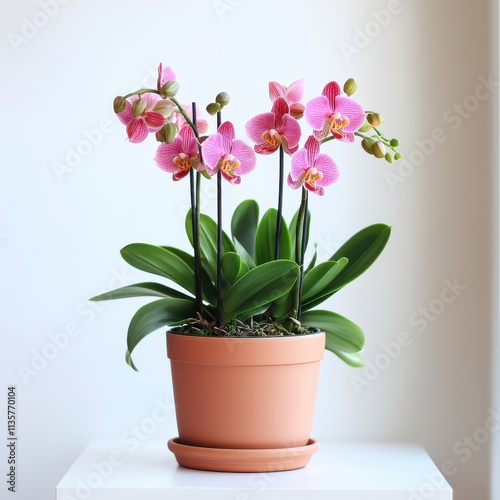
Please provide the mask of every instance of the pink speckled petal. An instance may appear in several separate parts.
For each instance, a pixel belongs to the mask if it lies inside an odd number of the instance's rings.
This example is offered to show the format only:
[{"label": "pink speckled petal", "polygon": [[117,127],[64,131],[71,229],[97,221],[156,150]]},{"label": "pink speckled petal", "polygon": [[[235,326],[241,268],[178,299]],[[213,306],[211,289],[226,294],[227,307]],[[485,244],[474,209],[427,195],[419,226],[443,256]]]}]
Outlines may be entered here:
[{"label": "pink speckled petal", "polygon": [[337,167],[333,159],[325,154],[319,154],[316,158],[313,166],[323,173],[323,178],[315,182],[319,186],[326,187],[332,184],[337,181],[340,175]]},{"label": "pink speckled petal", "polygon": [[254,152],[252,148],[243,141],[238,139],[235,139],[232,144],[231,153],[233,155],[240,161],[240,167],[237,169],[238,175],[243,175],[248,173],[252,171],[256,164],[256,157]]},{"label": "pink speckled petal", "polygon": [[271,112],[267,112],[258,115],[249,120],[246,124],[246,132],[248,136],[251,140],[257,144],[261,144],[263,142],[262,135],[263,133],[275,128],[275,115]]},{"label": "pink speckled petal", "polygon": [[305,111],[305,117],[308,124],[315,130],[321,130],[325,121],[329,118],[332,113],[329,102],[327,97],[323,96],[320,96],[313,99],[306,104]]},{"label": "pink speckled petal", "polygon": [[333,81],[332,81],[325,86],[322,92],[322,95],[327,97],[328,100],[330,104],[330,107],[333,111],[335,104],[336,99],[341,93],[341,91],[339,86],[337,82]]},{"label": "pink speckled petal", "polygon": [[279,97],[285,97],[286,87],[276,82],[272,81],[273,82],[269,82],[269,95],[272,102],[273,102]]},{"label": "pink speckled petal", "polygon": [[145,140],[148,135],[148,128],[142,119],[138,118],[134,118],[136,119],[130,121],[127,126],[126,129],[129,140],[133,143],[139,143]]},{"label": "pink speckled petal", "polygon": [[202,145],[202,151],[203,159],[208,171],[211,175],[218,163],[222,156],[228,152],[224,148],[224,141],[223,137],[219,134],[213,134],[204,141]]},{"label": "pink speckled petal", "polygon": [[302,99],[304,95],[304,79],[300,79],[292,83],[287,89],[285,94],[285,98],[289,105],[290,104],[299,103]]},{"label": "pink speckled petal", "polygon": [[298,144],[300,140],[301,136],[301,129],[300,125],[297,120],[290,115],[286,113],[282,118],[282,126],[277,130],[280,135],[286,136],[287,142],[289,148],[295,148]]},{"label": "pink speckled petal", "polygon": [[347,97],[339,96],[336,100],[336,106],[335,110],[348,117],[349,119],[349,124],[344,127],[344,131],[349,132],[354,132],[358,130],[364,122],[365,117],[365,113],[363,107],[355,101]]}]

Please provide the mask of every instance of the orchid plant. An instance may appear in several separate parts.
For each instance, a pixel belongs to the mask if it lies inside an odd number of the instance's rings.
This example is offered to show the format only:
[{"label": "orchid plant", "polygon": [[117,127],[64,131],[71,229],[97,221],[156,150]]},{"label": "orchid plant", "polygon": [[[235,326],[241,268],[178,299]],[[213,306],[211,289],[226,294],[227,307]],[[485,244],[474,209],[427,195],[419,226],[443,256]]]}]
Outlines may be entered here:
[{"label": "orchid plant", "polygon": [[[188,239],[193,249],[190,253],[175,247],[136,243],[128,245],[120,251],[123,259],[137,269],[160,276],[172,283],[143,282],[127,286],[99,295],[91,300],[104,300],[142,296],[156,297],[153,301],[139,308],[132,319],[128,330],[126,361],[135,369],[131,354],[139,342],[150,333],[162,327],[176,327],[186,334],[226,336],[232,335],[257,336],[306,334],[319,328],[326,332],[326,347],[351,366],[362,366],[363,332],[355,323],[332,311],[317,309],[319,305],[367,270],[384,249],[390,235],[390,227],[384,224],[373,224],[356,233],[325,262],[317,263],[317,248],[309,264],[305,263],[311,217],[308,208],[309,193],[320,196],[340,177],[336,162],[323,149],[332,141],[350,144],[359,139],[364,150],[375,157],[391,162],[402,157],[397,139],[384,137],[378,128],[382,121],[380,114],[366,110],[351,97],[358,86],[353,79],[346,80],[342,90],[334,80],[327,84],[320,95],[303,104],[305,81],[299,80],[286,87],[276,82],[268,83],[272,110],[257,114],[246,123],[246,132],[254,147],[238,138],[231,121],[222,121],[222,109],[229,104],[229,95],[223,91],[205,109],[217,118],[217,130],[207,137],[208,121],[199,117],[197,104],[183,105],[176,98],[179,88],[174,71],[160,63],[156,90],[144,88],[114,99],[114,110],[124,126],[130,143],[140,143],[153,134],[159,143],[155,159],[158,167],[172,175],[173,182],[187,179],[191,207],[185,225]],[[277,206],[260,217],[258,203],[253,200],[243,200],[233,212],[229,235],[222,227],[222,181],[238,185],[244,176],[256,170],[257,155],[268,155],[278,152],[279,181]],[[200,185],[214,178],[217,183],[217,218],[213,219],[200,211]],[[282,215],[285,184],[293,190],[301,190],[301,203],[289,224]],[[300,122],[303,117],[312,130],[305,140]],[[285,157],[289,158],[290,169],[285,183]]]}]

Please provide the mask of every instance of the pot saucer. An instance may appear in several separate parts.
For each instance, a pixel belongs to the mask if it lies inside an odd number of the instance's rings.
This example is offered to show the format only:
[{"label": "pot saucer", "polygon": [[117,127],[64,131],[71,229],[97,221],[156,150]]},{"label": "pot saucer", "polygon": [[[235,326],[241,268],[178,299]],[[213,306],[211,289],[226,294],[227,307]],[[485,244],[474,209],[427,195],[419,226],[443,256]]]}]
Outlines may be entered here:
[{"label": "pot saucer", "polygon": [[168,448],[174,454],[179,465],[189,468],[209,471],[228,472],[272,472],[292,470],[304,467],[308,464],[312,455],[318,450],[319,446],[317,441],[310,439],[306,445],[295,447],[271,449],[232,449],[201,447],[182,444],[178,438],[168,440]]}]

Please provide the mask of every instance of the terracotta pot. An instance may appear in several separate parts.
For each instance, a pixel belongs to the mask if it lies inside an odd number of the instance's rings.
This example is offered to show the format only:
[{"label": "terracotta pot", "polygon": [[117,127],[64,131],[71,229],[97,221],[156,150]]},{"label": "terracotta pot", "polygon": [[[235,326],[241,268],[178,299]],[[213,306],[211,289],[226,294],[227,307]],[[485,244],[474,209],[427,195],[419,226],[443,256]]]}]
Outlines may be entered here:
[{"label": "terracotta pot", "polygon": [[310,435],[315,404],[320,363],[324,353],[326,335],[322,332],[305,335],[274,337],[223,338],[190,336],[167,332],[167,353],[170,358],[179,437],[176,443],[193,447],[232,449],[241,450],[299,448],[311,444]]}]

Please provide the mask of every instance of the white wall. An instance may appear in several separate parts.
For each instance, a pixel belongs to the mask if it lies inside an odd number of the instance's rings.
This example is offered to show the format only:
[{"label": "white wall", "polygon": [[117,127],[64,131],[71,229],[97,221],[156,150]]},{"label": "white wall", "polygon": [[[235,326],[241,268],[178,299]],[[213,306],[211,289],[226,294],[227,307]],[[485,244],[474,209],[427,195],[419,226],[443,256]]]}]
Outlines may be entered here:
[{"label": "white wall", "polygon": [[[143,278],[121,262],[118,250],[133,240],[187,246],[182,231],[186,184],[174,184],[153,164],[154,142],[135,145],[124,142],[125,131],[112,114],[112,98],[144,84],[152,85],[159,60],[175,67],[181,86],[180,98],[206,103],[223,89],[233,97],[225,116],[233,120],[242,134],[245,120],[268,107],[266,91],[269,79],[289,83],[303,76],[307,81],[307,98],[315,96],[327,81],[355,76],[359,83],[358,99],[367,107],[377,107],[386,116],[385,132],[399,136],[409,162],[390,165],[374,161],[356,147],[333,147],[343,178],[323,199],[312,199],[313,236],[327,253],[362,226],[379,221],[393,224],[393,236],[388,249],[370,272],[328,304],[358,323],[365,329],[367,370],[353,370],[328,354],[323,364],[314,436],[318,438],[416,441],[424,445],[454,488],[456,500],[489,499],[490,434],[483,430],[491,411],[500,412],[491,400],[493,315],[498,302],[493,292],[494,175],[497,78],[492,60],[494,6],[487,0],[473,2],[393,0],[349,1],[186,0],[182,2],[69,0],[22,0],[2,3],[0,19],[2,36],[2,160],[0,188],[0,268],[3,339],[1,370],[2,390],[14,383],[18,392],[19,500],[52,499],[56,482],[89,440],[97,438],[129,439],[141,424],[147,431],[142,437],[167,439],[176,433],[172,415],[151,426],[152,416],[170,414],[171,389],[162,333],[152,335],[137,350],[138,375],[123,363],[126,327],[139,301],[103,304],[92,310],[86,298],[120,283],[116,276],[128,282]],[[257,197],[265,207],[275,204],[273,191],[257,173],[237,187],[225,188],[227,208],[243,197]],[[86,134],[101,127],[102,136],[86,157],[58,175],[54,166],[68,163],[68,150],[81,146]],[[383,346],[395,342],[404,331],[411,342],[381,371]],[[465,287],[452,303],[444,304],[440,298],[449,281]],[[62,350],[51,348],[55,338],[69,340]],[[423,308],[434,310],[431,320],[424,319]],[[298,199],[289,194],[287,214]],[[480,82],[494,80],[490,89]],[[207,211],[215,209],[210,196]]]}]

